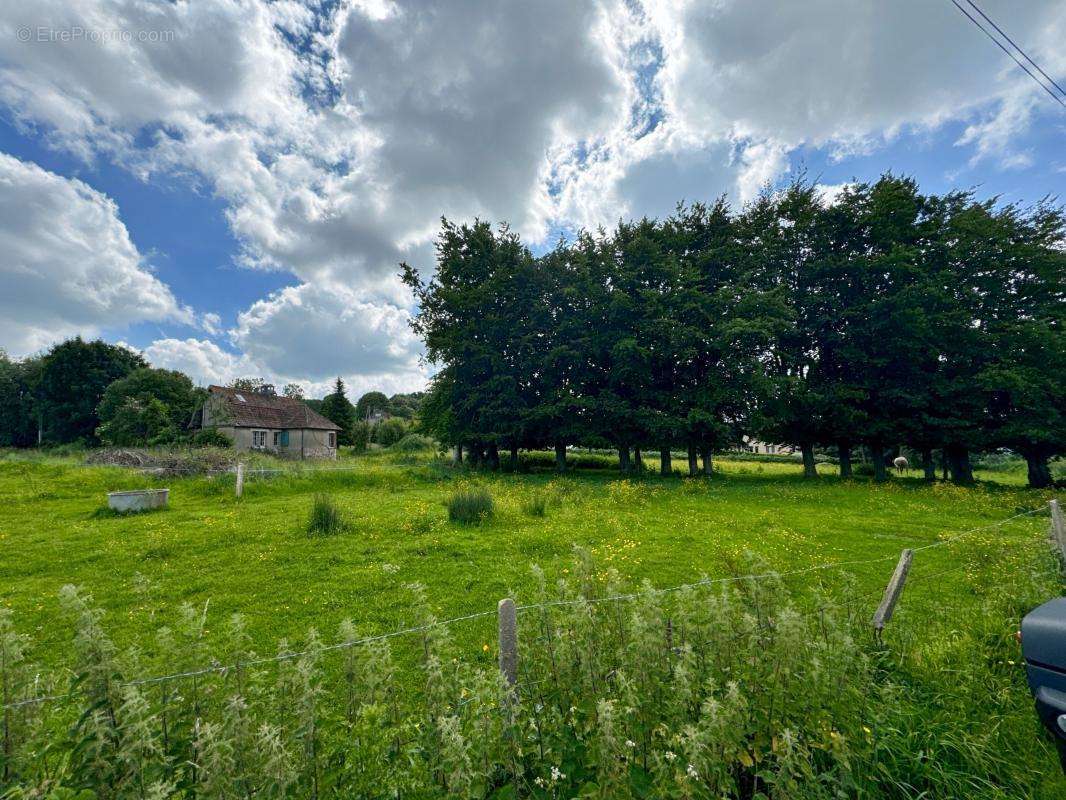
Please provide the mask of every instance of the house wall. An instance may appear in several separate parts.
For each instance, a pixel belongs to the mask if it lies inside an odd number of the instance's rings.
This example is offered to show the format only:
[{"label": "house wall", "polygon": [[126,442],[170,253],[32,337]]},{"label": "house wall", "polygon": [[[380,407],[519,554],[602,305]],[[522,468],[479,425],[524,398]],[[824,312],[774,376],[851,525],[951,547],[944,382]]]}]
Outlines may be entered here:
[{"label": "house wall", "polygon": [[337,453],[336,448],[329,447],[329,431],[306,429],[289,429],[289,446],[274,446],[274,434],[284,429],[254,428],[239,427],[229,429],[234,432],[233,436],[235,449],[240,452],[253,450],[253,430],[267,430],[266,447],[258,449],[284,456],[301,458],[301,441],[303,457],[310,458],[336,458]]}]

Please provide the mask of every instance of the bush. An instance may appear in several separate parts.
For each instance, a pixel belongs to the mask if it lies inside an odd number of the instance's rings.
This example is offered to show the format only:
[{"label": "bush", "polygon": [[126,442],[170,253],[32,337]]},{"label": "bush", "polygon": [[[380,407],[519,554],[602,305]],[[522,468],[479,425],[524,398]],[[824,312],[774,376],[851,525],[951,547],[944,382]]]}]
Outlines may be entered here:
[{"label": "bush", "polygon": [[212,428],[208,428],[196,432],[192,437],[190,441],[193,447],[208,447],[231,448],[234,442],[227,436],[216,429]]},{"label": "bush", "polygon": [[307,525],[307,536],[330,536],[346,532],[350,527],[344,519],[339,509],[330,495],[321,493],[315,495]]},{"label": "bush", "polygon": [[409,433],[390,447],[391,449],[401,452],[417,452],[435,448],[435,441],[421,434]]},{"label": "bush", "polygon": [[352,425],[351,433],[352,447],[356,453],[365,453],[370,442],[371,432],[370,425],[364,421],[357,421]]},{"label": "bush", "polygon": [[371,436],[373,442],[384,447],[388,447],[396,443],[406,436],[409,430],[408,424],[400,419],[394,418],[390,418],[379,423],[373,426]]},{"label": "bush", "polygon": [[494,515],[494,504],[491,494],[485,489],[467,489],[455,493],[447,503],[449,520],[461,524],[478,524]]}]

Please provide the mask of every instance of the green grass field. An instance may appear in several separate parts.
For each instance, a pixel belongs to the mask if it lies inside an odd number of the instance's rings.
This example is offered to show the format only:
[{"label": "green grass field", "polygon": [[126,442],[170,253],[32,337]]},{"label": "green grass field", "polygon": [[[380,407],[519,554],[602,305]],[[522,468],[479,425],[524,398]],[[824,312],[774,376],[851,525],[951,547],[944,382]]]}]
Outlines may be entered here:
[{"label": "green grass field", "polygon": [[[913,678],[916,708],[928,708],[928,730],[916,723],[915,752],[956,740],[962,748],[975,737],[997,737],[1004,763],[994,767],[1027,782],[1027,797],[1066,797],[1049,744],[1039,737],[1010,635],[1029,606],[1061,590],[1047,544],[1046,493],[1025,490],[1012,472],[989,474],[974,488],[922,484],[916,472],[881,485],[826,476],[805,482],[798,465],[721,460],[713,480],[647,477],[624,480],[606,470],[489,475],[456,471],[428,455],[402,457],[379,453],[338,462],[345,470],[314,472],[286,465],[284,474],[250,475],[242,499],[235,498],[233,476],[153,479],[125,469],[82,466],[77,460],[9,455],[0,462],[0,603],[13,610],[17,628],[33,636],[33,659],[46,664],[60,662],[70,631],[58,614],[57,594],[65,583],[83,586],[105,612],[104,624],[120,646],[138,645],[150,657],[155,631],[177,622],[181,603],[208,610],[209,628],[236,612],[244,615],[255,650],[271,654],[281,638],[299,639],[313,626],[329,640],[346,617],[365,633],[382,633],[412,624],[410,583],[423,584],[433,610],[443,619],[493,608],[504,595],[529,601],[533,584],[530,566],[537,563],[551,579],[567,575],[575,544],[590,551],[601,570],[615,569],[627,586],[646,579],[658,588],[765,568],[785,573],[785,585],[800,598],[824,596],[869,615],[903,547],[921,547],[979,528],[946,544],[917,552],[908,587],[885,639],[900,671]],[[108,490],[170,486],[168,510],[119,518],[103,512]],[[463,488],[485,488],[493,495],[495,515],[477,526],[449,522],[446,501]],[[350,526],[336,537],[308,537],[305,528],[314,495],[330,493]],[[493,659],[492,617],[451,627],[455,640],[472,661]],[[971,719],[954,719],[973,686],[995,705],[973,709]],[[848,567],[787,574],[843,561]]]},{"label": "green grass field", "polygon": [[[921,485],[915,477],[877,486],[864,481],[843,483],[832,477],[804,483],[796,465],[721,461],[719,478],[707,482],[672,479],[621,480],[609,472],[579,471],[570,476],[456,474],[425,459],[411,465],[383,454],[339,462],[350,470],[288,476],[250,475],[242,500],[235,497],[232,476],[155,480],[125,469],[84,467],[71,460],[9,461],[0,465],[0,581],[3,603],[14,610],[21,626],[46,645],[65,634],[54,622],[59,587],[70,582],[87,588],[110,616],[116,639],[132,641],[172,621],[178,603],[209,604],[213,615],[245,614],[256,645],[270,650],[278,638],[302,635],[311,625],[330,632],[346,616],[373,632],[405,625],[409,582],[423,583],[440,616],[450,617],[494,606],[500,597],[529,588],[529,565],[536,562],[551,576],[563,569],[575,544],[588,548],[602,565],[616,568],[626,579],[664,586],[735,572],[744,551],[752,551],[776,571],[897,554],[901,549],[992,522],[1046,502],[1044,495],[989,483],[973,489]],[[103,514],[107,491],[169,485],[169,510],[117,519]],[[486,486],[497,501],[495,518],[476,527],[448,523],[445,502],[459,487]],[[348,534],[312,539],[303,531],[315,492],[331,492],[352,526]],[[862,592],[881,587],[894,565],[883,563],[850,569]],[[1023,520],[996,531],[997,538],[1033,537],[1044,523]],[[956,550],[933,550],[914,569],[935,571],[951,565]],[[549,506],[543,518],[522,514],[523,499],[546,492]],[[818,576],[832,594],[839,574]]]}]

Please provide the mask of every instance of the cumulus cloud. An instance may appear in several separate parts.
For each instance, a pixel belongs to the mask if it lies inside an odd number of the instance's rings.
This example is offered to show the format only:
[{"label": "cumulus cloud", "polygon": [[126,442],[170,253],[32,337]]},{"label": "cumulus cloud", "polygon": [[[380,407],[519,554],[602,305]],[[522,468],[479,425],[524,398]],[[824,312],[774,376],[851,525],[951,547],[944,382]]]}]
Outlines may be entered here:
[{"label": "cumulus cloud", "polygon": [[[325,374],[322,343],[311,336],[332,337],[349,375],[392,375],[400,382],[414,381],[409,333],[400,322],[410,298],[393,278],[398,260],[431,266],[438,217],[505,219],[535,242],[558,230],[612,224],[620,215],[667,214],[677,199],[709,199],[725,191],[741,203],[788,171],[797,147],[827,147],[839,157],[874,150],[904,133],[962,121],[965,131],[956,141],[974,160],[1018,167],[1032,160],[1013,143],[1031,123],[1039,90],[949,5],[917,0],[813,0],[805,4],[760,0],[503,0],[489,5],[471,0],[360,0],[347,3],[239,0],[152,4],[131,0],[8,2],[0,26],[0,101],[24,128],[85,159],[108,158],[147,180],[189,179],[222,197],[244,266],[290,271],[301,285],[253,304],[239,318],[232,340],[257,365],[286,374]],[[1066,6],[1054,0],[988,1],[984,5],[1054,76],[1066,73]],[[21,26],[36,30],[130,31],[134,36],[106,42],[18,41]],[[224,368],[226,350],[204,356]],[[204,330],[219,331],[219,321],[202,317]],[[136,34],[169,31],[166,41]]]},{"label": "cumulus cloud", "polygon": [[424,375],[419,365],[420,343],[409,328],[409,312],[394,305],[371,301],[342,285],[305,284],[284,289],[254,304],[239,316],[232,340],[251,358],[267,366],[273,374],[304,377],[313,381],[326,380],[337,373],[338,365],[357,365],[361,374],[369,376],[392,374],[414,376],[424,381]]},{"label": "cumulus cloud", "polygon": [[96,335],[102,328],[115,329],[141,320],[192,322],[191,311],[180,306],[168,287],[153,275],[130,238],[113,200],[77,180],[65,178],[0,152],[0,282],[5,288],[0,294],[0,345],[15,355],[27,354],[73,334]]},{"label": "cumulus cloud", "polygon": [[[689,131],[781,142],[791,146],[804,142],[841,149],[867,149],[898,135],[905,127],[934,127],[950,119],[966,119],[969,115],[997,116],[1005,104],[1013,107],[1041,91],[948,3],[907,0],[887,4],[873,0],[815,0],[805,3],[781,3],[774,0],[727,0],[709,3],[653,3],[656,21],[670,50],[661,73],[664,102],[676,123]],[[991,17],[1008,22],[1013,38],[1023,44],[1054,75],[1066,72],[1066,54],[1059,45],[1066,36],[1066,6],[1055,1],[1019,3],[989,1],[983,4]],[[1023,130],[1025,117],[1013,111],[1001,122]]]}]

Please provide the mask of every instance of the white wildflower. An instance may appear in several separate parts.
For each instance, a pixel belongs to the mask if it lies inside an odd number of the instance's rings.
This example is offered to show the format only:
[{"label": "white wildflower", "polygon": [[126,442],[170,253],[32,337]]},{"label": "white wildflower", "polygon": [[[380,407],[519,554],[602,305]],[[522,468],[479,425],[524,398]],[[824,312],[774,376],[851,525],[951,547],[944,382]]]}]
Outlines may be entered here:
[{"label": "white wildflower", "polygon": [[665,757],[668,762],[673,762],[677,758],[676,754],[671,751],[667,751],[665,754]]},{"label": "white wildflower", "polygon": [[694,765],[690,763],[686,768],[686,773],[690,778],[694,779],[698,779],[698,773]]},{"label": "white wildflower", "polygon": [[636,743],[634,741],[630,740],[626,740],[625,744],[628,748],[632,748],[636,747]]}]

